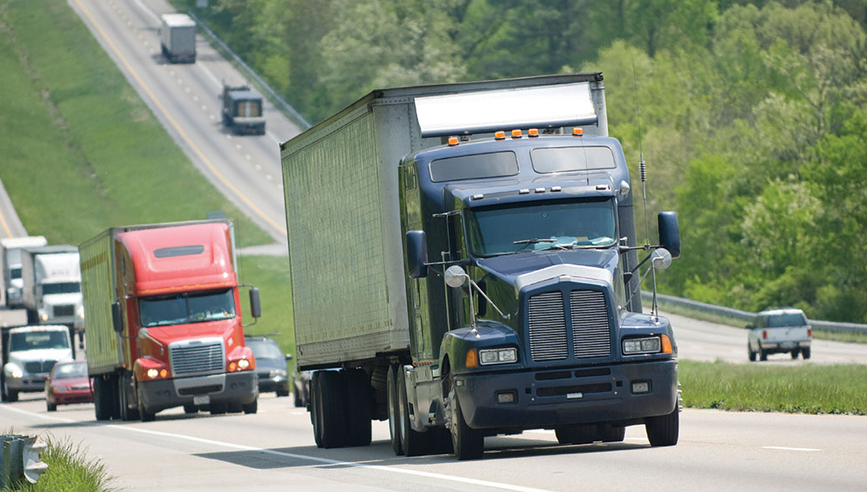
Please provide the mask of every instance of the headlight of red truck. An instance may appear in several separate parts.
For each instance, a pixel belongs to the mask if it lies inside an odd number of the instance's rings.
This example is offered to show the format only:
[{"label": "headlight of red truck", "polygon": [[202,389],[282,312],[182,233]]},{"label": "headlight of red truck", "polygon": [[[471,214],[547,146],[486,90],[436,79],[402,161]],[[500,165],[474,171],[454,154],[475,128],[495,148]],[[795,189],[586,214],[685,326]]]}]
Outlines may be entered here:
[{"label": "headlight of red truck", "polygon": [[138,381],[146,381],[162,379],[169,377],[170,373],[167,366],[163,362],[147,357],[136,359],[134,371]]},{"label": "headlight of red truck", "polygon": [[236,347],[230,354],[228,358],[228,372],[234,372],[255,369],[255,360],[252,351],[249,347],[243,346],[245,347]]}]

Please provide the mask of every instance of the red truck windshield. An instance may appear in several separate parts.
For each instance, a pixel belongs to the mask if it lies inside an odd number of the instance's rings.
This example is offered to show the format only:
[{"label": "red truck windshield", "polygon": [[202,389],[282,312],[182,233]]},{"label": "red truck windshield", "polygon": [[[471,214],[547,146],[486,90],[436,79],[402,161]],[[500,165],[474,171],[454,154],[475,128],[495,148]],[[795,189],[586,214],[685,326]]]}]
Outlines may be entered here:
[{"label": "red truck windshield", "polygon": [[176,295],[138,299],[141,322],[142,327],[164,326],[230,319],[235,318],[235,310],[233,289],[192,294],[188,293]]}]

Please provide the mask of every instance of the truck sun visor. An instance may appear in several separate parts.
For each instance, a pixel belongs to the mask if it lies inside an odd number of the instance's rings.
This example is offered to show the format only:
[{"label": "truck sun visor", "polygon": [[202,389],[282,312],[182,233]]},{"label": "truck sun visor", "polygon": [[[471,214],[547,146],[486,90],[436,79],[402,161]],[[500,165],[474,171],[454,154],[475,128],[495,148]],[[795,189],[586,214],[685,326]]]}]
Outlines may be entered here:
[{"label": "truck sun visor", "polygon": [[595,124],[598,119],[591,96],[589,82],[548,86],[499,90],[421,97],[415,97],[415,106],[422,137],[430,137],[460,134],[487,133],[505,128],[556,127]]},{"label": "truck sun visor", "polygon": [[191,245],[189,246],[183,246],[163,248],[154,250],[154,256],[158,258],[164,258],[182,256],[198,255],[204,252],[204,245]]}]

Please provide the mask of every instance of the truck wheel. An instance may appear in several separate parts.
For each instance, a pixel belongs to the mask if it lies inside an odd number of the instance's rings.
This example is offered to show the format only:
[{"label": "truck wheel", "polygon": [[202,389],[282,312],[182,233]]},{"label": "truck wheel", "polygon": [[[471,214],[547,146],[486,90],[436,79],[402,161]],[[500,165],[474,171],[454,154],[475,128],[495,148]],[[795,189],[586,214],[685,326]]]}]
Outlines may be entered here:
[{"label": "truck wheel", "polygon": [[320,395],[320,372],[318,371],[313,373],[311,381],[311,387],[310,398],[311,396],[310,414],[311,422],[313,426],[315,443],[319,448],[323,447],[321,438],[322,434],[321,418],[319,409]]},{"label": "truck wheel", "polygon": [[646,419],[645,424],[648,439],[653,447],[677,445],[679,433],[679,412],[676,406],[671,414]]},{"label": "truck wheel", "polygon": [[213,415],[221,415],[227,413],[228,409],[228,405],[227,402],[211,402],[209,405],[209,413]]},{"label": "truck wheel", "polygon": [[93,391],[95,415],[96,421],[105,421],[110,420],[111,416],[106,403],[106,397],[104,389],[105,379],[101,376],[96,376],[93,380]]},{"label": "truck wheel", "polygon": [[320,371],[320,378],[319,409],[322,447],[327,448],[343,447],[346,443],[347,426],[345,393],[344,373],[335,371]]},{"label": "truck wheel", "polygon": [[256,414],[258,409],[258,398],[252,402],[248,404],[243,404],[242,407],[244,414]]},{"label": "truck wheel", "polygon": [[300,392],[296,386],[294,393],[294,406],[297,408],[304,406],[302,400]]},{"label": "truck wheel", "polygon": [[791,351],[791,358],[796,360],[800,352],[800,349],[797,349],[797,348]]},{"label": "truck wheel", "polygon": [[751,348],[750,344],[748,342],[748,355],[749,361],[754,362],[756,361],[756,352],[754,352]]},{"label": "truck wheel", "polygon": [[198,412],[198,408],[196,405],[192,404],[186,404],[182,406],[185,413],[186,414],[195,414]]},{"label": "truck wheel", "polygon": [[230,413],[241,413],[243,410],[245,405],[239,402],[228,402],[227,405],[227,412]]},{"label": "truck wheel", "polygon": [[406,382],[405,371],[400,367],[396,367],[397,379],[398,407],[397,411],[398,429],[400,438],[401,446],[406,456],[418,456],[426,453],[426,438],[423,434],[412,429],[409,411],[408,396],[406,390]]},{"label": "truck wheel", "polygon": [[285,389],[278,390],[276,391],[276,395],[279,399],[279,397],[288,397],[290,393],[287,386],[287,388]]},{"label": "truck wheel", "polygon": [[135,402],[134,408],[130,408],[128,397],[132,377],[131,373],[124,373],[117,378],[118,382],[118,390],[120,419],[124,421],[138,420],[139,419],[137,402]]},{"label": "truck wheel", "polygon": [[398,418],[399,414],[398,409],[396,366],[392,365],[388,367],[387,378],[387,403],[389,428],[392,446],[394,454],[400,456],[404,454],[398,430]]},{"label": "truck wheel", "polygon": [[595,426],[589,425],[574,425],[566,427],[562,427],[555,429],[555,434],[559,443],[562,444],[590,444],[597,440],[602,440],[596,431]]},{"label": "truck wheel", "polygon": [[357,368],[348,370],[345,375],[348,422],[349,429],[347,442],[347,446],[369,446],[371,442],[371,417],[373,401],[373,390],[368,380],[366,372],[362,369]]},{"label": "truck wheel", "polygon": [[810,359],[811,355],[811,349],[810,347],[806,347],[801,349],[801,354],[803,359],[805,360]]},{"label": "truck wheel", "polygon": [[768,351],[759,347],[759,353],[761,362],[762,361],[767,361],[768,353]]},{"label": "truck wheel", "polygon": [[4,382],[3,385],[3,393],[4,401],[11,402],[17,402],[19,398],[19,391],[9,388],[8,384]]},{"label": "truck wheel", "polygon": [[453,378],[450,380],[450,389],[447,407],[447,413],[450,417],[449,423],[452,440],[453,451],[455,456],[458,460],[477,459],[483,457],[484,447],[484,434],[478,430],[470,428],[466,423],[462,414]]},{"label": "truck wheel", "polygon": [[600,440],[603,442],[622,442],[625,438],[625,426],[609,426],[608,425],[600,427],[599,432]]}]

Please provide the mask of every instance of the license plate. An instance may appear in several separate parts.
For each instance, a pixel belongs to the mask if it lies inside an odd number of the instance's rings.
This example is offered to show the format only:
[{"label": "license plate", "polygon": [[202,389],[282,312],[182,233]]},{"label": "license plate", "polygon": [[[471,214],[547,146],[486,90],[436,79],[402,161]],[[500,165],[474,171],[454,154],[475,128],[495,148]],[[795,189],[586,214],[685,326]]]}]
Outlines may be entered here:
[{"label": "license plate", "polygon": [[583,398],[583,393],[578,392],[576,393],[568,393],[567,395],[567,399],[579,399]]},{"label": "license plate", "polygon": [[210,403],[210,399],[209,395],[195,395],[193,401],[194,405],[206,405]]}]

